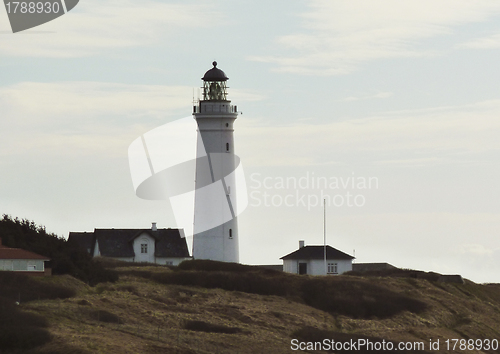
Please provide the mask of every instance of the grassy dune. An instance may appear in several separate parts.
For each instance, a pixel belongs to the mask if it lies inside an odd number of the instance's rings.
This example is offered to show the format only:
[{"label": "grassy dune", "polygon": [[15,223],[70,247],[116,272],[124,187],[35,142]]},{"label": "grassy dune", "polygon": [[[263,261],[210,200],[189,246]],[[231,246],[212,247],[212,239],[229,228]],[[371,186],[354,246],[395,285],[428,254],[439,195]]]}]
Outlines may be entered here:
[{"label": "grassy dune", "polygon": [[[459,338],[500,338],[500,285],[477,285],[471,282],[462,285],[437,283],[432,277],[408,277],[403,274],[382,274],[366,276],[312,277],[286,274],[248,266],[210,262],[189,262],[176,269],[157,266],[139,266],[107,261],[102,264],[117,271],[120,279],[114,283],[104,283],[91,287],[69,276],[56,276],[31,280],[31,294],[46,294],[41,296],[33,295],[19,305],[12,305],[16,292],[12,291],[3,301],[5,307],[26,315],[26,321],[39,324],[35,331],[42,331],[39,341],[16,347],[15,343],[8,348],[0,340],[0,353],[195,353],[292,353],[290,341],[294,337],[306,342],[329,338],[341,340],[368,338],[395,342],[441,340]],[[0,276],[0,297],[3,284]]]}]

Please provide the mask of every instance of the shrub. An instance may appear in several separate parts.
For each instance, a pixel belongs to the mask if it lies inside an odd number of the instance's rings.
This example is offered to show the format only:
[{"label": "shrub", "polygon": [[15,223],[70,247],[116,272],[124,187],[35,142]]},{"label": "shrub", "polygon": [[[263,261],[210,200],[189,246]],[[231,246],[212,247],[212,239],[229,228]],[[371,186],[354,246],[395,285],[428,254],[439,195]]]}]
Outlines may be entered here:
[{"label": "shrub", "polygon": [[101,256],[93,258],[93,262],[94,262],[103,267],[107,269],[111,269],[127,267],[135,267],[133,268],[140,267],[165,267],[167,266],[158,264],[146,262],[132,262],[134,263],[129,262],[106,257]]},{"label": "shrub", "polygon": [[117,315],[112,313],[105,310],[93,310],[95,311],[91,311],[91,318],[97,321],[107,323],[113,323],[122,324],[125,322]]},{"label": "shrub", "polygon": [[230,272],[239,273],[254,272],[252,273],[258,272],[262,274],[278,274],[283,273],[272,269],[263,268],[258,266],[253,266],[245,265],[237,263],[223,262],[208,260],[187,260],[179,264],[174,270],[183,270],[204,271],[211,272],[215,271],[222,272]]},{"label": "shrub", "polygon": [[16,304],[12,300],[0,297],[0,352],[3,350],[20,350],[29,349],[49,342],[51,339],[50,333],[46,330],[48,324],[45,318],[31,313],[22,312]]},{"label": "shrub", "polygon": [[136,286],[132,285],[121,285],[116,288],[118,291],[127,292],[131,293],[135,295],[139,295],[139,293]]},{"label": "shrub", "polygon": [[77,293],[73,290],[60,285],[45,283],[32,276],[25,275],[7,271],[0,271],[0,296],[7,298],[13,301],[18,301],[22,302],[46,299],[62,299],[74,296]]},{"label": "shrub", "polygon": [[230,327],[222,325],[215,324],[202,321],[189,320],[184,323],[184,329],[195,331],[198,331],[212,333],[219,333],[232,334],[241,333],[243,329],[236,327]]},{"label": "shrub", "polygon": [[219,288],[230,291],[238,291],[263,295],[271,295],[286,296],[291,287],[287,280],[293,281],[293,279],[284,275],[279,277],[268,276],[260,273],[246,273],[214,271],[210,272],[188,271],[180,271],[176,272],[152,274],[151,279],[164,284],[172,284],[190,286],[197,286],[207,288]]},{"label": "shrub", "polygon": [[310,278],[302,284],[302,298],[306,304],[321,310],[344,315],[355,318],[369,318],[374,317],[383,318],[387,318],[406,310],[411,312],[418,313],[423,311],[428,307],[425,303],[401,294],[395,293],[385,288],[371,283],[343,278],[339,279],[329,278]]},{"label": "shrub", "polygon": [[114,283],[114,282],[118,281],[119,277],[116,271],[104,268],[103,266],[91,260],[86,273],[87,275],[87,280],[90,286],[94,286],[100,283],[110,282]]},{"label": "shrub", "polygon": [[344,274],[347,275],[355,276],[372,277],[386,277],[403,278],[407,278],[424,279],[430,281],[437,281],[441,274],[433,272],[427,272],[415,270],[408,269],[394,268],[389,269],[377,270],[360,272],[358,271],[351,271]]}]

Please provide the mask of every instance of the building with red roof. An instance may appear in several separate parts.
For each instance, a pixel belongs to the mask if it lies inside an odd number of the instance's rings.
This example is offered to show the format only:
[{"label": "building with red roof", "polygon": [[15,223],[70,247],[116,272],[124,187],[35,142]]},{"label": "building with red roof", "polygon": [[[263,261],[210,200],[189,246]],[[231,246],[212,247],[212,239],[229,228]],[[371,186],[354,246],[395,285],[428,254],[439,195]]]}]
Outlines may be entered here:
[{"label": "building with red roof", "polygon": [[50,258],[22,249],[3,246],[0,237],[0,271],[13,271],[19,273],[23,273],[31,275],[44,275],[50,273],[45,270],[45,261],[49,261]]}]

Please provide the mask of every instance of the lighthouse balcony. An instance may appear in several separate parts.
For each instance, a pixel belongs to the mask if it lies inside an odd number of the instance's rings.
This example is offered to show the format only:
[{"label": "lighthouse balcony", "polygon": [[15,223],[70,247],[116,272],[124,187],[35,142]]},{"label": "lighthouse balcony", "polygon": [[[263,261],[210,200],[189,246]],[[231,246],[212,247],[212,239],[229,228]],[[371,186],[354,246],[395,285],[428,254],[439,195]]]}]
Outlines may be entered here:
[{"label": "lighthouse balcony", "polygon": [[225,103],[217,102],[202,102],[204,103],[197,104],[193,106],[193,113],[237,113],[237,107],[238,106]]}]

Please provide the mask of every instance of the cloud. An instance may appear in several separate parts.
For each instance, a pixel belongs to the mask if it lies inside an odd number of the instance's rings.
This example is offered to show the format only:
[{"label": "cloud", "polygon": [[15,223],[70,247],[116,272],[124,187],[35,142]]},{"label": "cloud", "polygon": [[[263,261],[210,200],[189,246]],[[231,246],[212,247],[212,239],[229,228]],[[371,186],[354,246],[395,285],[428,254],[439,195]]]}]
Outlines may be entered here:
[{"label": "cloud", "polygon": [[237,89],[231,89],[230,95],[229,99],[239,102],[261,101],[265,99],[266,99],[266,97],[260,93],[257,92],[253,90]]},{"label": "cloud", "polygon": [[163,123],[170,116],[184,116],[190,112],[192,88],[183,86],[137,85],[91,82],[69,82],[47,83],[24,82],[0,89],[0,103],[3,108],[3,118],[0,147],[0,155],[13,157],[32,154],[57,155],[70,155],[75,151],[86,154],[101,153],[126,154],[126,145],[140,134]]},{"label": "cloud", "polygon": [[[147,0],[138,2],[129,0],[87,0],[81,2],[69,13],[40,27],[13,35],[3,35],[0,44],[0,54],[8,56],[48,57],[60,58],[90,56],[112,49],[150,45],[157,43],[162,39],[173,39],[178,31],[193,28],[204,28],[212,26],[220,21],[221,15],[209,8],[207,4],[171,4]],[[0,31],[11,31],[6,14]]]},{"label": "cloud", "polygon": [[[265,166],[291,166],[320,165],[328,162],[349,161],[355,156],[365,156],[361,160],[371,158],[373,163],[386,164],[409,164],[420,165],[447,162],[478,163],[471,155],[498,151],[500,147],[498,139],[500,132],[500,100],[492,100],[469,105],[436,108],[424,110],[392,112],[378,116],[317,124],[303,122],[296,124],[281,126],[267,126],[264,120],[254,121],[245,120],[238,123],[238,146],[248,165]],[[247,157],[245,151],[252,151]]]},{"label": "cloud", "polygon": [[28,129],[52,122],[60,124],[68,123],[72,125],[95,119],[102,116],[118,115],[122,116],[147,115],[156,117],[174,112],[182,107],[189,106],[193,88],[185,86],[141,85],[94,82],[60,82],[50,83],[22,82],[8,87],[0,88],[0,102],[5,109],[16,115],[16,120],[11,120],[12,123],[22,124]]},{"label": "cloud", "polygon": [[369,95],[358,97],[354,96],[350,96],[340,100],[341,101],[348,102],[364,100],[376,99],[387,98],[393,96],[393,93],[391,92],[380,92],[378,93],[373,95]]},{"label": "cloud", "polygon": [[500,34],[496,34],[490,36],[481,38],[477,38],[471,41],[466,42],[459,45],[458,44],[458,48],[484,49],[492,49],[499,48],[500,46]]},{"label": "cloud", "polygon": [[[247,118],[238,122],[237,136],[239,152],[249,165],[288,166],[322,165],[342,161],[356,154],[365,156],[379,156],[371,161],[380,164],[437,164],[454,159],[464,164],[475,160],[470,154],[482,154],[500,149],[500,144],[497,138],[500,134],[500,100],[492,100],[469,105],[444,107],[423,110],[390,112],[377,116],[318,124],[313,120],[282,126],[270,125],[266,119],[258,120]],[[91,82],[66,82],[46,83],[24,82],[0,88],[0,104],[3,108],[2,135],[0,150],[1,156],[18,156],[25,153],[42,154],[70,154],[73,148],[84,154],[97,153],[105,143],[107,154],[122,154],[124,146],[141,134],[173,119],[184,117],[191,112],[192,87],[183,86],[137,85]],[[242,90],[234,92],[239,100],[259,100],[265,98],[258,94]],[[390,93],[384,93],[356,98],[363,99],[385,97]]]},{"label": "cloud", "polygon": [[277,71],[311,75],[334,75],[347,74],[357,69],[363,62],[380,59],[426,56],[437,55],[435,51],[418,47],[422,40],[436,36],[449,35],[453,33],[453,27],[472,22],[481,22],[500,13],[500,3],[483,0],[475,1],[459,0],[445,0],[437,2],[432,0],[414,1],[384,0],[377,1],[367,0],[352,1],[330,0],[312,0],[310,4],[310,10],[303,15],[302,32],[279,37],[276,43],[280,51],[294,54],[269,56],[252,56],[252,60],[277,64]]},{"label": "cloud", "polygon": [[[102,150],[114,154],[127,154],[123,144],[128,143],[144,132],[166,123],[170,120],[185,117],[191,113],[192,86],[141,85],[114,83],[76,81],[70,82],[41,83],[37,82],[24,82],[0,88],[0,104],[3,114],[0,147],[0,156],[17,156],[24,153],[49,154],[70,154],[75,150],[91,154]],[[233,90],[231,95],[236,97],[238,101],[251,101],[260,100],[264,97],[254,92],[245,90]]]},{"label": "cloud", "polygon": [[495,253],[499,249],[492,249],[491,247],[480,244],[461,244],[456,246],[456,252],[462,255],[483,256],[491,255]]}]

